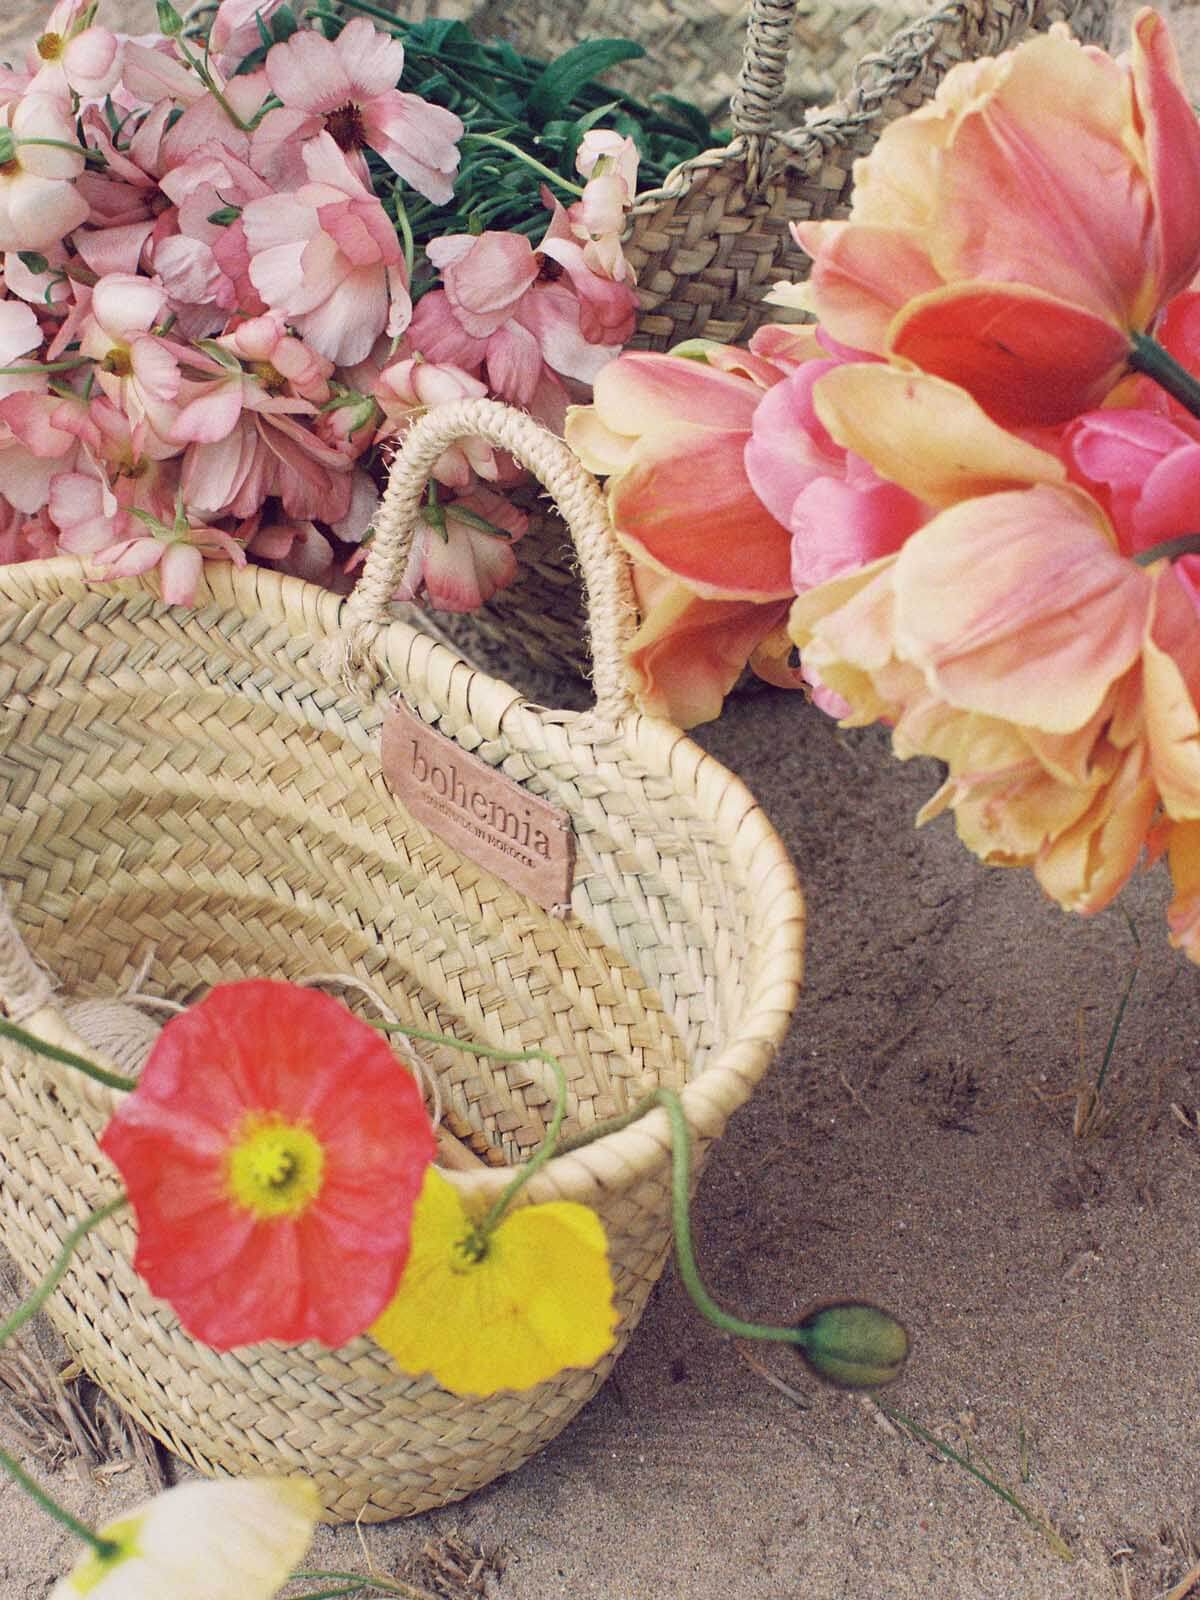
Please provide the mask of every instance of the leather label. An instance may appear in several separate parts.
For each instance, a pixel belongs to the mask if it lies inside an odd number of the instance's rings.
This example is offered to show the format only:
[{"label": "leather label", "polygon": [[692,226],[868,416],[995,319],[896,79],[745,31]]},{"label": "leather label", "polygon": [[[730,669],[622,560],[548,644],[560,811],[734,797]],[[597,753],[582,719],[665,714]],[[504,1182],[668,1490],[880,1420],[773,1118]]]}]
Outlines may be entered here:
[{"label": "leather label", "polygon": [[414,817],[465,856],[547,910],[563,916],[568,915],[574,872],[575,840],[568,813],[524,788],[428,725],[398,701],[392,705],[383,723],[381,754],[385,781]]}]

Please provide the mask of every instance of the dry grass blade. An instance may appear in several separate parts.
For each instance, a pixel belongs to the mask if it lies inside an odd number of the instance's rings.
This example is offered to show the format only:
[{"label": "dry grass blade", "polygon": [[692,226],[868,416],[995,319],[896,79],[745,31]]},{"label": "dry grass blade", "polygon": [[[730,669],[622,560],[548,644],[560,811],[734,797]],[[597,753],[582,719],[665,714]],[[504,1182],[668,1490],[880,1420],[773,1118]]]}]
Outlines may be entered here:
[{"label": "dry grass blade", "polygon": [[487,1549],[480,1544],[464,1540],[456,1530],[424,1541],[420,1554],[419,1571],[414,1575],[441,1600],[490,1600],[497,1592],[497,1585],[506,1563],[504,1550],[500,1548]]}]

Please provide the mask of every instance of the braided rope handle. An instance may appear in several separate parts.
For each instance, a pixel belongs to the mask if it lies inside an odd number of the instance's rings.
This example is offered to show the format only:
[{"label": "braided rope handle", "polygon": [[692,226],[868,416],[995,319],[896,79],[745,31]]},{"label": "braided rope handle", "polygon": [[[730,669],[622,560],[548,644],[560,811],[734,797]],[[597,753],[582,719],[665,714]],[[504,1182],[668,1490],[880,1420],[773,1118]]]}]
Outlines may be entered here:
[{"label": "braided rope handle", "polygon": [[637,626],[637,612],[627,563],[613,535],[605,499],[595,481],[564,442],[524,413],[494,400],[470,399],[435,407],[411,428],[391,465],[388,484],[375,519],[373,539],[365,568],[343,611],[341,640],[331,669],[343,682],[382,674],[370,664],[369,641],[378,626],[390,620],[389,602],[403,575],[428,482],[441,452],[462,438],[476,436],[511,454],[536,476],[554,500],[571,533],[583,577],[597,714],[603,722],[616,722],[636,708],[624,650]]},{"label": "braided rope handle", "polygon": [[742,61],[738,82],[730,102],[731,121],[735,135],[755,140],[764,139],[776,131],[777,107],[785,86],[798,0],[752,0]]}]

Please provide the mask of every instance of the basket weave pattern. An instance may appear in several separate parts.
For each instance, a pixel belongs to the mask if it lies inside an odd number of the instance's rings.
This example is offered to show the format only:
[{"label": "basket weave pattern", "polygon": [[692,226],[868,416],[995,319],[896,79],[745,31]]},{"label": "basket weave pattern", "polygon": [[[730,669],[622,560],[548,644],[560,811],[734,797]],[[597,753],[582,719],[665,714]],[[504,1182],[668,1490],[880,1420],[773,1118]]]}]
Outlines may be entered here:
[{"label": "basket weave pattern", "polygon": [[[0,569],[0,873],[23,943],[0,940],[0,991],[8,1013],[45,1038],[96,1055],[84,1016],[66,1017],[64,996],[113,995],[152,960],[143,989],[187,1001],[215,982],[256,974],[294,979],[333,971],[365,981],[408,1022],[508,1049],[544,1046],[560,1056],[570,1081],[568,1132],[623,1110],[656,1084],[679,1086],[700,1155],[753,1088],[787,1025],[799,978],[803,907],[787,855],[743,786],[673,728],[628,714],[617,662],[610,660],[597,713],[547,713],[402,623],[349,622],[350,603],[263,569],[208,568],[210,599],[191,612],[163,607],[143,579],[94,590],[66,558]],[[669,1132],[659,1113],[551,1163],[529,1186],[531,1200],[570,1199],[595,1207],[608,1230],[621,1325],[616,1349],[593,1370],[567,1372],[529,1392],[471,1401],[404,1375],[365,1337],[338,1351],[261,1345],[223,1355],[193,1343],[132,1273],[133,1223],[122,1213],[90,1236],[49,1309],[94,1378],[167,1445],[204,1470],[309,1472],[331,1518],[376,1520],[453,1500],[517,1465],[557,1433],[600,1385],[637,1321],[670,1245]],[[571,812],[579,853],[571,919],[553,918],[418,825],[386,788],[379,770],[379,725],[397,687],[410,707],[459,745]],[[0,1053],[0,1230],[28,1277],[46,1272],[67,1229],[117,1185],[95,1142],[115,1102],[109,1090],[7,1044]],[[537,1065],[506,1068],[445,1050],[433,1058],[454,1117],[512,1163],[540,1141],[553,1103],[552,1080]],[[351,633],[370,660],[346,685],[330,676],[330,659]],[[452,1176],[469,1196],[495,1198],[508,1174],[497,1168]]]}]

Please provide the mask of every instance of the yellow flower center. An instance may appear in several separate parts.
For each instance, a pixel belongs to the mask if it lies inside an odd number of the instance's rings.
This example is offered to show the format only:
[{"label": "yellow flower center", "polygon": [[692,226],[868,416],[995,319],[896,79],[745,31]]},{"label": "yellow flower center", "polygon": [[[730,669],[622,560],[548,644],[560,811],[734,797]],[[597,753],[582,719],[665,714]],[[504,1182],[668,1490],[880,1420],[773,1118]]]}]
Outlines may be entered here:
[{"label": "yellow flower center", "polygon": [[133,370],[131,356],[127,346],[114,345],[109,350],[100,364],[103,371],[123,378],[130,376]]},{"label": "yellow flower center", "polygon": [[117,1567],[141,1553],[136,1542],[145,1518],[142,1514],[108,1524],[100,1530],[100,1537],[116,1547],[112,1554],[103,1556],[94,1551],[80,1562],[72,1571],[68,1580],[70,1589],[83,1597],[90,1592]]},{"label": "yellow flower center", "polygon": [[269,394],[276,394],[286,388],[288,380],[268,361],[259,361],[251,363],[249,371],[258,379]]},{"label": "yellow flower center", "polygon": [[53,61],[58,59],[63,55],[65,46],[62,36],[56,32],[48,32],[40,37],[36,42],[36,49],[39,56],[46,61]]},{"label": "yellow flower center", "polygon": [[228,1189],[235,1202],[261,1219],[300,1215],[320,1193],[324,1175],[324,1147],[305,1125],[288,1122],[273,1113],[248,1113],[238,1128],[228,1156]]}]

